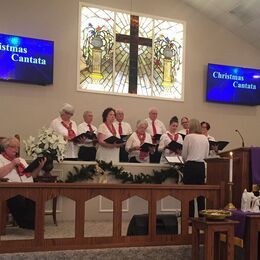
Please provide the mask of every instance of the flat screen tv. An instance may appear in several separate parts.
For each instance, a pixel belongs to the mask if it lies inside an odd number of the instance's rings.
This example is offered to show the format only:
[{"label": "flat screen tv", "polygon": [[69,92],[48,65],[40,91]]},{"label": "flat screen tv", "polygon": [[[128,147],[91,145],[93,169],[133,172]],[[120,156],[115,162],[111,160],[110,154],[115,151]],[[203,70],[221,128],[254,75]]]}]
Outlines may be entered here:
[{"label": "flat screen tv", "polygon": [[0,80],[18,82],[41,85],[48,85],[53,83],[53,67],[54,45],[53,41],[38,39],[31,38],[13,35],[0,34]]},{"label": "flat screen tv", "polygon": [[253,106],[260,105],[260,70],[258,69],[245,68],[233,66],[220,65],[216,64],[208,64],[207,80],[206,99],[208,101],[213,102],[228,103],[233,104],[248,105]]}]

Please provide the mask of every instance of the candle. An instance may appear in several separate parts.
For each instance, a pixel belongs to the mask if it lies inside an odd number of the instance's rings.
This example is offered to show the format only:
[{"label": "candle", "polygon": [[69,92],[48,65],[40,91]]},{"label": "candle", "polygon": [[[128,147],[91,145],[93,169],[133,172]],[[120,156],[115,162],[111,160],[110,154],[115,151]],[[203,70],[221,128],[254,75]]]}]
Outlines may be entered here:
[{"label": "candle", "polygon": [[232,183],[233,181],[233,152],[230,152],[229,168],[229,182]]}]

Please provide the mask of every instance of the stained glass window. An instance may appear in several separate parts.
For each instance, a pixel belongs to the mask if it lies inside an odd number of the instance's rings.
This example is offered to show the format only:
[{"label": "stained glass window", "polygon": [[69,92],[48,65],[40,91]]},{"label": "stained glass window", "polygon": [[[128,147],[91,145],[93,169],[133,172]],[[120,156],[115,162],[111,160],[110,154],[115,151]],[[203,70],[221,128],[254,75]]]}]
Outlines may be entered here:
[{"label": "stained glass window", "polygon": [[88,91],[97,91],[122,94],[127,95],[136,94],[139,96],[148,96],[179,100],[183,100],[183,65],[184,27],[183,23],[158,19],[98,8],[81,5],[80,53],[80,89]]}]

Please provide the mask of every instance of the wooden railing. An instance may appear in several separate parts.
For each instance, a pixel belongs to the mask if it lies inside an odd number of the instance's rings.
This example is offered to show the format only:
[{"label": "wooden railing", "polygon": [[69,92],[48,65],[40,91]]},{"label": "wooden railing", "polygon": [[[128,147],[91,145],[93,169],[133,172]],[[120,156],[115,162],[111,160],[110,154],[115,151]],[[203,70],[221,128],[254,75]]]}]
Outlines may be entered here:
[{"label": "wooden railing", "polygon": [[[10,198],[20,194],[36,202],[36,226],[34,238],[29,240],[0,240],[0,252],[42,251],[51,250],[79,249],[88,248],[121,247],[132,246],[170,245],[191,244],[191,235],[188,231],[189,217],[189,201],[198,196],[204,196],[213,208],[219,208],[224,206],[224,185],[151,185],[147,184],[143,185],[139,184],[96,184],[76,183],[72,184],[64,183],[30,183],[26,184],[4,183],[0,183],[0,233],[4,234],[5,224],[4,213],[6,201]],[[75,201],[75,236],[72,238],[44,238],[44,221],[45,201],[59,196],[65,196]],[[85,202],[99,195],[101,195],[113,201],[113,234],[109,237],[84,237],[85,209]],[[133,196],[138,196],[148,202],[149,230],[148,235],[144,236],[122,236],[122,202]],[[174,235],[156,235],[156,202],[167,196],[171,196],[181,201],[181,233]]]}]

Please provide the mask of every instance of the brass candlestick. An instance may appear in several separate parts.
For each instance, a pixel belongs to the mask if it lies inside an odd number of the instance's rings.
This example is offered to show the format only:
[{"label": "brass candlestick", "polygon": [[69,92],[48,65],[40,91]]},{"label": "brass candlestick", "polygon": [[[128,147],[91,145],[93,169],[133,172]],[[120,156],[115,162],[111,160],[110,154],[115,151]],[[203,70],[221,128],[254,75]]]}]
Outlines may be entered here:
[{"label": "brass candlestick", "polygon": [[234,183],[233,182],[229,182],[227,183],[229,186],[229,194],[228,203],[225,207],[225,209],[230,210],[236,210],[236,207],[233,205],[232,200],[232,187]]}]

